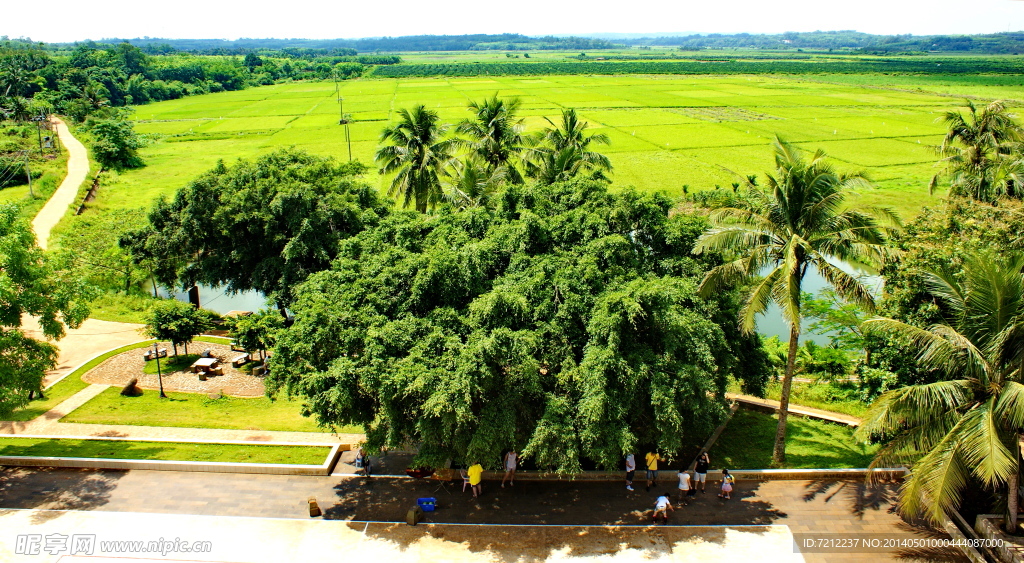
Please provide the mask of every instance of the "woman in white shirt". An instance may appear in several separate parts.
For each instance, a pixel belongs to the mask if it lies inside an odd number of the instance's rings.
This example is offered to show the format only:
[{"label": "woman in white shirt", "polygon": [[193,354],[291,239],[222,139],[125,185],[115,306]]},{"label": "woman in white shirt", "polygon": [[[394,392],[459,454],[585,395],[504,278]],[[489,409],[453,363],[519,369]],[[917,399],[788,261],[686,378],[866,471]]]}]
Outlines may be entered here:
[{"label": "woman in white shirt", "polygon": [[514,478],[517,467],[518,456],[515,450],[511,450],[504,456],[503,465],[505,469],[505,473],[500,487],[504,488],[506,479],[509,481],[510,486],[514,486]]},{"label": "woman in white shirt", "polygon": [[678,481],[679,501],[685,505],[688,505],[687,499],[691,486],[691,479],[689,473],[681,467],[678,472]]}]

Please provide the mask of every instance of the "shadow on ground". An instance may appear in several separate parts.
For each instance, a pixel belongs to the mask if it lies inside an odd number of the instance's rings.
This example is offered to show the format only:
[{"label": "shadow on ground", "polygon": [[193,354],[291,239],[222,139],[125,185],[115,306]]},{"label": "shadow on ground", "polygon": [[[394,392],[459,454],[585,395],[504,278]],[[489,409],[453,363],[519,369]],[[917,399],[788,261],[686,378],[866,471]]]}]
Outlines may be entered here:
[{"label": "shadow on ground", "polygon": [[[0,506],[7,508],[16,508],[46,510],[89,510],[101,507],[109,502],[111,492],[116,488],[118,481],[126,472],[114,471],[97,472],[85,469],[78,470],[59,468],[29,468],[7,467],[0,469]],[[33,515],[33,522],[42,522],[60,517],[64,513],[58,512],[40,512]]]}]

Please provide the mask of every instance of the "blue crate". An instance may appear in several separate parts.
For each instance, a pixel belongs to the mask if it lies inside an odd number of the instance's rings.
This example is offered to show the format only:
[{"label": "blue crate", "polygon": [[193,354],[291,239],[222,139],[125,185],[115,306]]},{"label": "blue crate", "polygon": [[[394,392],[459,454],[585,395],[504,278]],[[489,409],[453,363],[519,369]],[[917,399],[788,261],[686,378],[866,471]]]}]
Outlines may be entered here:
[{"label": "blue crate", "polygon": [[436,497],[426,497],[424,498],[418,498],[417,501],[418,506],[425,512],[433,512],[436,508]]}]

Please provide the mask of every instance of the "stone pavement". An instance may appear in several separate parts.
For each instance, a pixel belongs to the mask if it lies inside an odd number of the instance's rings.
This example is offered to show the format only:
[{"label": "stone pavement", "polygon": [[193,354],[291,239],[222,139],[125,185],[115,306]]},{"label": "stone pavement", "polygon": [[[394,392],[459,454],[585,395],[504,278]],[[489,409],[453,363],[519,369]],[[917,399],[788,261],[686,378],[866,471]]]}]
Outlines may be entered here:
[{"label": "stone pavement", "polygon": [[[39,563],[126,563],[134,561],[172,560],[272,563],[291,561],[406,561],[472,563],[561,561],[614,563],[627,562],[676,562],[684,559],[705,562],[748,560],[794,563],[804,560],[792,548],[792,537],[785,526],[680,528],[526,527],[506,528],[442,525],[410,526],[323,520],[302,520],[90,512],[0,511],[0,560]],[[52,554],[40,549],[37,555],[15,555],[19,534],[36,534],[40,539],[63,535],[66,548],[59,541],[51,545]],[[73,541],[82,547],[88,546],[70,536],[93,538],[88,558],[68,555]],[[149,540],[154,550],[176,540],[175,547],[187,541],[187,550],[151,552]],[[22,552],[29,542],[22,542]]]},{"label": "stone pavement", "polygon": [[90,385],[37,418],[27,422],[0,421],[0,434],[19,435],[99,436],[132,439],[167,439],[183,441],[253,441],[267,443],[297,443],[356,444],[364,439],[364,434],[336,434],[328,432],[300,432],[191,428],[69,423],[60,423],[59,419],[109,387],[105,385]]},{"label": "stone pavement", "polygon": [[89,171],[89,164],[86,149],[70,132],[64,122],[53,116],[52,121],[55,125],[61,142],[69,152],[68,165],[68,172],[64,180],[33,220],[32,227],[36,235],[38,245],[43,249],[47,249],[49,235],[51,231],[63,217],[68,210],[69,206],[73,204],[80,186],[84,182]]},{"label": "stone pavement", "polygon": [[[0,468],[0,508],[73,510],[196,515],[220,517],[251,517],[308,520],[307,499],[315,496],[327,520],[401,522],[416,498],[434,495],[438,500],[438,511],[427,514],[426,523],[482,524],[487,533],[483,539],[461,541],[451,527],[418,527],[417,535],[458,544],[480,540],[480,547],[500,545],[500,537],[508,537],[513,550],[521,535],[508,525],[597,526],[646,526],[657,491],[670,491],[668,483],[650,492],[627,492],[619,482],[524,481],[503,490],[497,482],[485,481],[483,497],[477,502],[456,483],[445,491],[437,481],[402,478],[316,477],[184,473],[152,471],[102,471],[63,469]],[[869,486],[862,481],[797,481],[739,482],[732,500],[723,502],[711,491],[673,513],[669,524],[691,526],[785,525],[794,533],[871,533],[894,537],[934,537],[928,531],[908,525],[891,511],[897,487],[894,483]],[[956,550],[921,552],[888,550],[872,553],[804,553],[804,560],[815,562],[878,560],[963,560]],[[403,525],[379,532],[378,539],[393,540],[392,534],[409,530]],[[752,552],[746,552],[751,561],[765,560]]]}]

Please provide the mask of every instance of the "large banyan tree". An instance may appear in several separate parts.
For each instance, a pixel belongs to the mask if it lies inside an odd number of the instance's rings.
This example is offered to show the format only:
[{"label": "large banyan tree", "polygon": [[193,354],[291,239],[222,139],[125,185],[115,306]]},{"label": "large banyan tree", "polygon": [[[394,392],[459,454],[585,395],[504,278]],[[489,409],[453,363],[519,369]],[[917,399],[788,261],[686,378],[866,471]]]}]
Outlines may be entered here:
[{"label": "large banyan tree", "polygon": [[496,195],[493,208],[443,209],[434,215],[398,211],[342,242],[332,269],[314,274],[294,292],[295,325],[280,335],[271,363],[270,391],[304,395],[308,412],[325,425],[364,424],[370,448],[416,445],[419,465],[437,466],[449,460],[497,466],[502,450],[516,447],[539,466],[574,472],[586,459],[602,467],[618,467],[624,453],[653,447],[669,454],[679,451],[686,438],[708,435],[726,413],[724,394],[728,373],[762,384],[768,370],[756,336],[741,336],[735,324],[735,297],[726,293],[706,300],[697,295],[698,282],[717,256],[691,257],[692,244],[708,225],[702,217],[669,214],[671,203],[666,197],[633,192],[609,193],[605,183],[582,180],[550,186],[515,185]]}]

